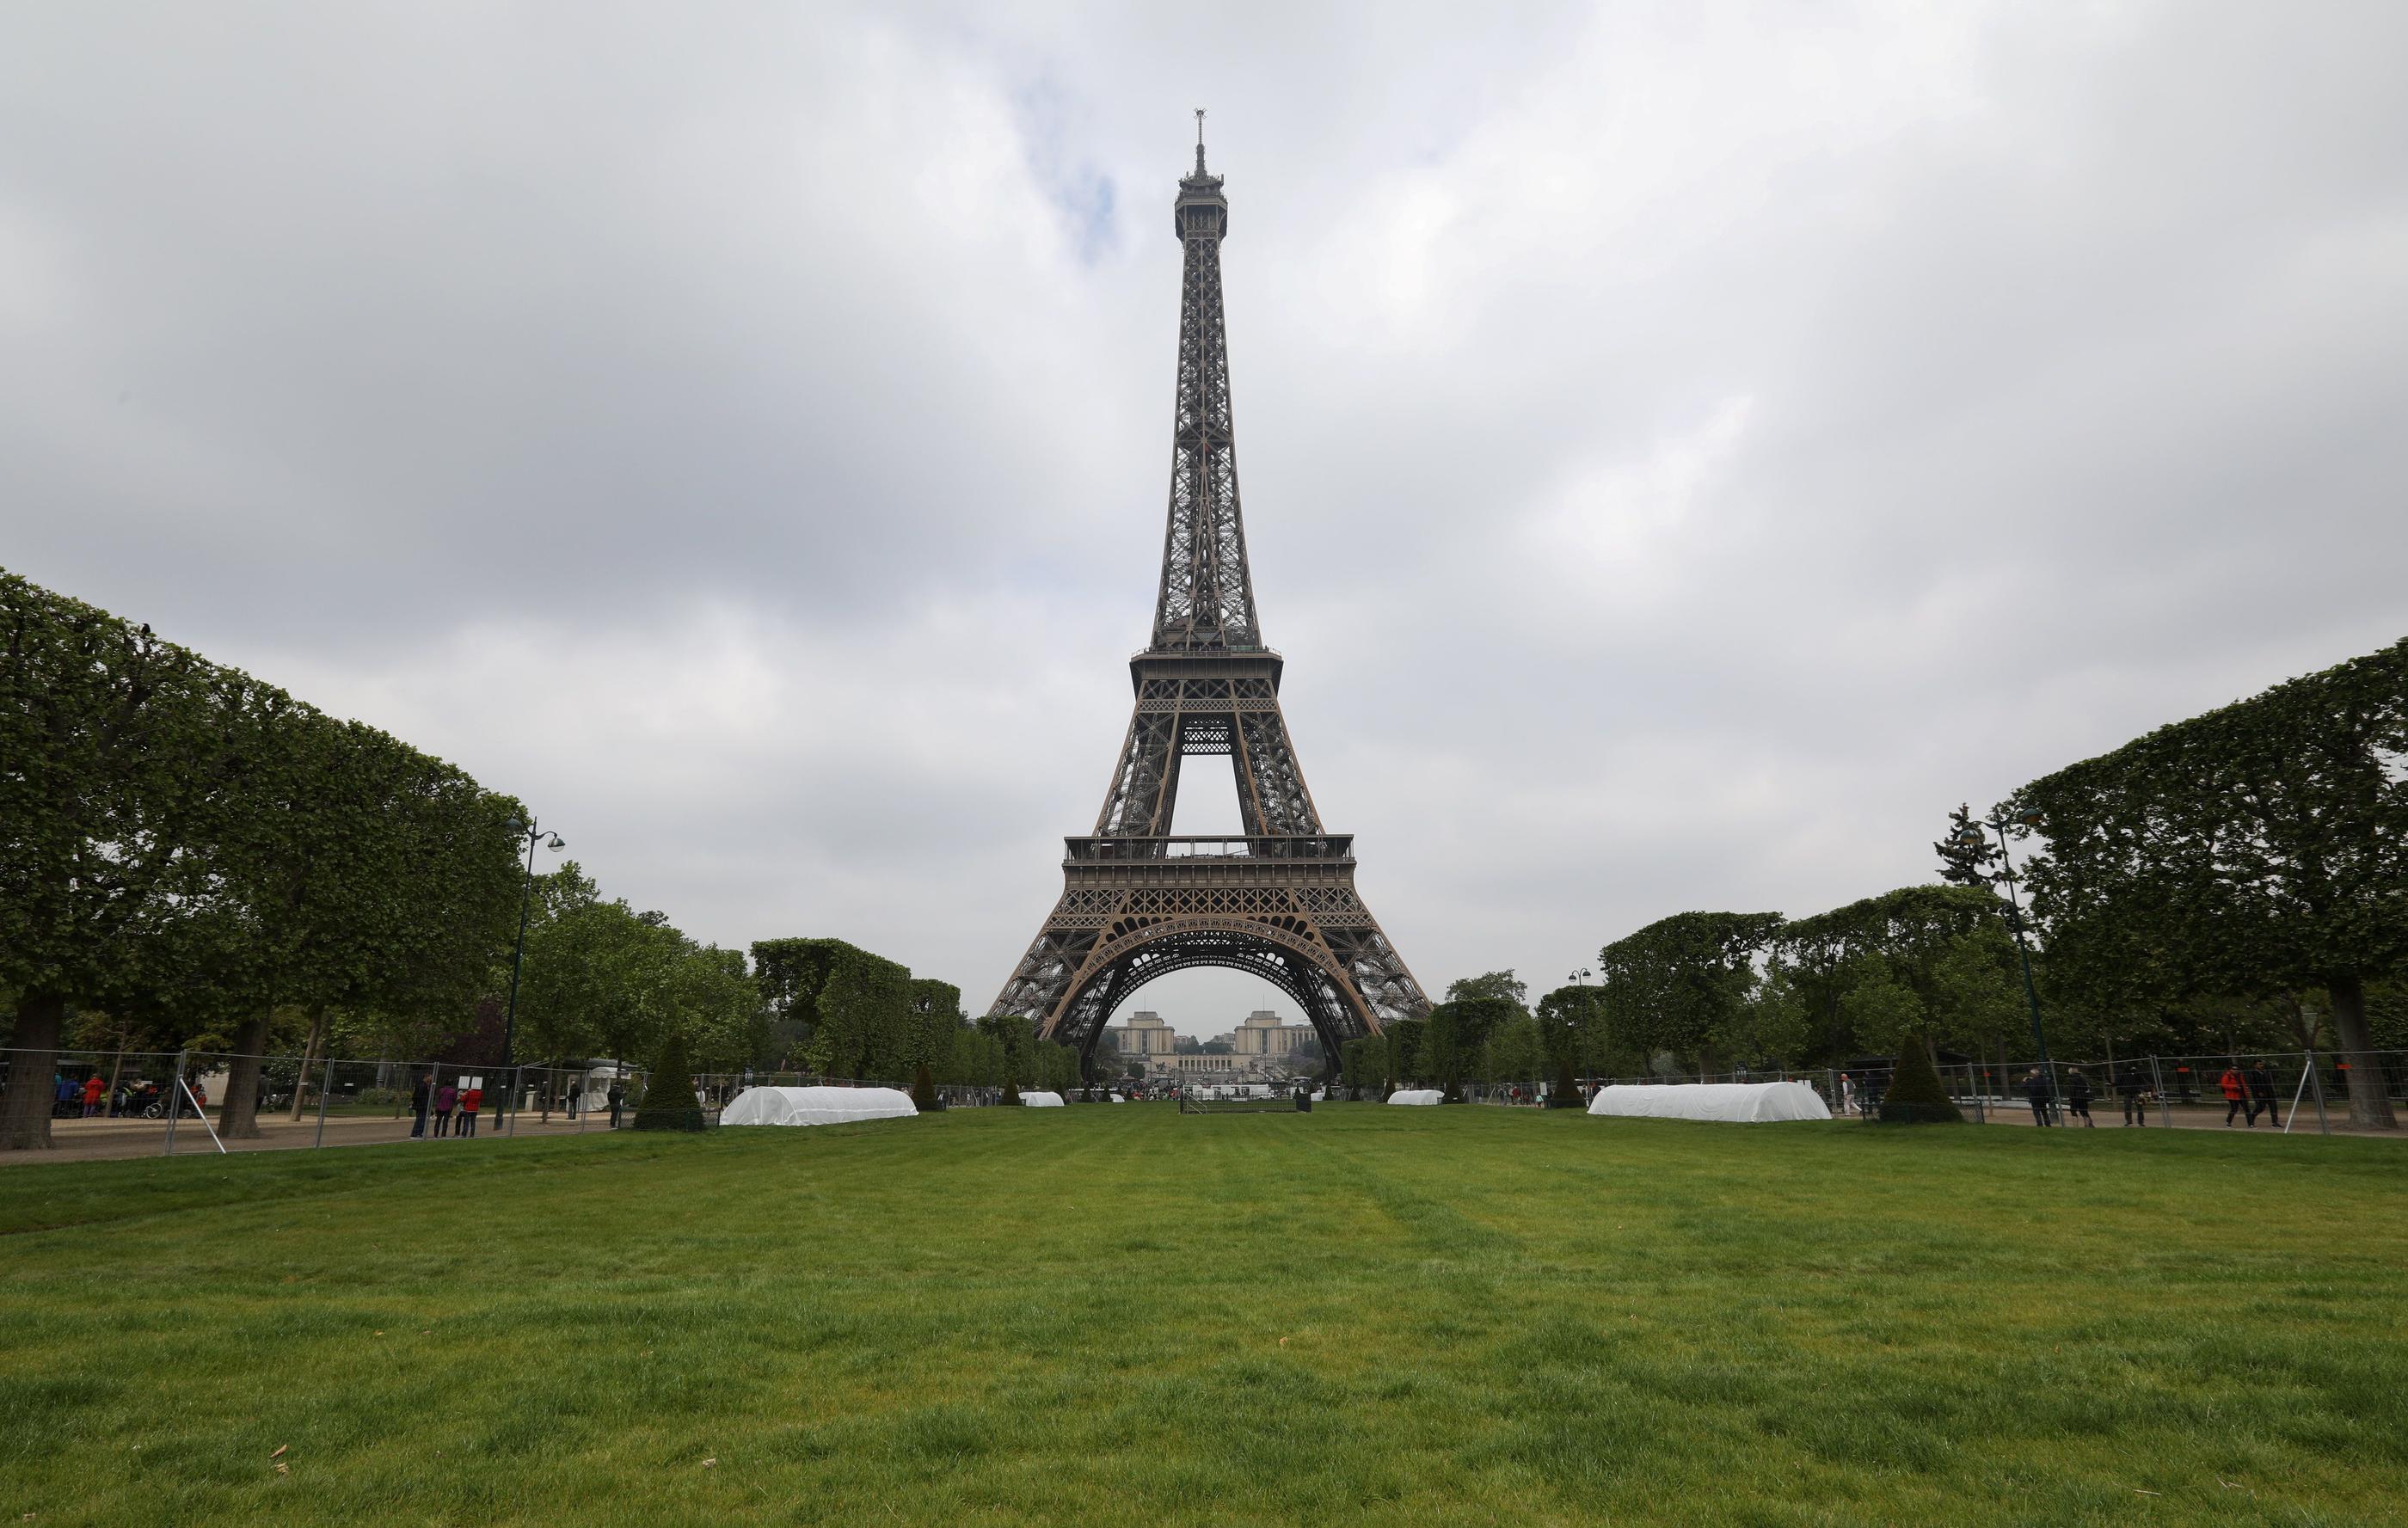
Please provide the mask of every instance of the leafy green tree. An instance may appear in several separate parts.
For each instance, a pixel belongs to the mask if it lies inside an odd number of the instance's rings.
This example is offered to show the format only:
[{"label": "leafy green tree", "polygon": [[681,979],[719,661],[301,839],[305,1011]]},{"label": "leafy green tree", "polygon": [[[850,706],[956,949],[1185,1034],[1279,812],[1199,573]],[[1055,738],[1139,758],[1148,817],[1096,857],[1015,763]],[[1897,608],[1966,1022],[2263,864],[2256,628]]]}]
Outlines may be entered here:
[{"label": "leafy green tree", "polygon": [[1347,1040],[1341,1048],[1341,1065],[1345,1084],[1358,1099],[1368,1093],[1377,1093],[1384,1078],[1385,1043],[1382,1036],[1367,1035]]},{"label": "leafy green tree", "polygon": [[1842,971],[1841,1008],[1857,1043],[1885,1053],[1896,1053],[1910,1047],[1929,1021],[1926,1002],[1911,986],[1898,978],[1888,960],[1870,950],[1853,957]]},{"label": "leafy green tree", "polygon": [[693,1035],[692,1049],[711,1071],[734,1071],[754,1060],[766,1036],[767,1020],[743,951],[686,940],[673,995],[673,1012],[681,1034]]},{"label": "leafy green tree", "polygon": [[[1768,980],[1776,970],[1803,1012],[1782,1020],[1814,1036],[1808,1052],[1791,1059],[1842,1062],[1860,1050],[1888,1051],[1905,1029],[1928,1029],[1964,1041],[2005,1033],[1997,1028],[2003,1003],[2022,1001],[2001,901],[1983,886],[1923,885],[1901,888],[1783,925],[1766,967]],[[1865,983],[1867,956],[1883,963],[1886,979],[1908,988],[1924,1015],[1920,1020],[1875,1019],[1880,1027],[1870,1033],[1854,1032],[1852,1014],[1886,1011],[1859,996],[1851,1007],[1848,994]]]},{"label": "leafy green tree", "polygon": [[1461,1102],[1460,1087],[1467,1047],[1463,1040],[1458,1005],[1442,1003],[1432,1007],[1423,1039],[1421,1063],[1427,1081],[1440,1091],[1442,1103]]},{"label": "leafy green tree", "polygon": [[954,1036],[965,1026],[958,986],[928,978],[914,978],[909,983],[908,996],[910,1017],[904,1048],[904,1060],[910,1070],[914,1104],[923,1108],[937,1107],[936,1072],[951,1056]]},{"label": "leafy green tree", "polygon": [[1507,1020],[1493,1030],[1483,1050],[1481,1074],[1483,1080],[1492,1084],[1527,1084],[1536,1082],[1542,1064],[1539,1025],[1527,1014]]},{"label": "leafy green tree", "polygon": [[[15,1076],[49,1076],[70,1007],[104,1004],[146,965],[156,989],[180,985],[180,973],[158,970],[142,936],[148,925],[175,915],[174,879],[195,830],[214,805],[211,785],[220,750],[204,661],[116,618],[0,571],[0,991],[14,995]],[[0,1099],[0,1150],[49,1147],[49,1099],[40,1089],[16,1085]]]},{"label": "leafy green tree", "polygon": [[1383,1096],[1395,1088],[1421,1078],[1426,1075],[1424,1057],[1428,1022],[1426,1019],[1400,1019],[1389,1021],[1383,1028],[1383,1044],[1386,1087],[1383,1089]]},{"label": "leafy green tree", "polygon": [[1025,1018],[1018,1015],[991,1015],[978,1021],[979,1027],[993,1037],[999,1058],[1004,1104],[1017,1106],[1020,1102],[1020,1085],[1027,1078],[1031,1048],[1036,1044],[1033,1027]]},{"label": "leafy green tree", "polygon": [[1508,969],[1455,980],[1446,991],[1446,1000],[1452,1002],[1471,999],[1500,999],[1520,1008],[1527,1008],[1526,984],[1515,977],[1513,970]]},{"label": "leafy green tree", "polygon": [[1605,1008],[1612,1028],[1640,1045],[1697,1058],[1701,1070],[1715,1070],[1718,1040],[1728,1034],[1756,978],[1755,959],[1783,927],[1783,918],[1771,913],[1686,912],[1661,920],[1605,947],[1599,953]]},{"label": "leafy green tree", "polygon": [[2006,817],[2043,835],[2046,847],[2027,866],[2034,908],[2046,932],[2051,981],[2103,1008],[2139,996],[2177,997],[2203,992],[2260,997],[2320,987],[2329,994],[2338,1043],[2349,1061],[2350,1118],[2359,1126],[2395,1127],[2366,1013],[2368,986],[2408,976],[2408,640],[2157,732],[2023,786],[2002,807]]},{"label": "leafy green tree", "polygon": [[1535,1015],[1539,1037],[1552,1080],[1547,1105],[1552,1107],[1580,1107],[1578,1076],[1584,1063],[1590,1025],[1600,1025],[1601,990],[1577,984],[1555,989],[1541,998]]},{"label": "leafy green tree", "polygon": [[182,927],[160,942],[186,953],[208,1000],[231,1014],[230,1055],[219,1130],[235,1138],[255,1135],[260,1057],[269,1050],[279,1009],[289,1007],[320,1030],[328,1007],[445,993],[466,1008],[490,975],[508,935],[519,874],[508,821],[516,805],[483,793],[467,778],[373,728],[335,720],[231,670],[214,675],[224,752],[220,809],[181,865]]},{"label": "leafy green tree", "polygon": [[1785,1068],[1799,1065],[1815,1050],[1818,1033],[1810,1009],[1808,998],[1792,967],[1776,956],[1767,961],[1764,973],[1746,1001],[1743,1021],[1748,1060]]}]

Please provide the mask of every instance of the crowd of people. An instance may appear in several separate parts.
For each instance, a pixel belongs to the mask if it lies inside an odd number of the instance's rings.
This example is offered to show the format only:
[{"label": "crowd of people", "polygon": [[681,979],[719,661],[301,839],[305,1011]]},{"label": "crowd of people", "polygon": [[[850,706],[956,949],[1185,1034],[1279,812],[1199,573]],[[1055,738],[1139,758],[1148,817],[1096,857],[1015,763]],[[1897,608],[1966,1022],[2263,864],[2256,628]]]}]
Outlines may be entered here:
[{"label": "crowd of people", "polygon": [[[2077,1120],[2084,1128],[2096,1128],[2089,1109],[2096,1092],[2088,1075],[2082,1067],[2067,1067],[2062,1087],[2053,1087],[2048,1075],[2034,1065],[2021,1081],[2020,1088],[2030,1105],[2035,1125],[2071,1127]],[[2220,1092],[2228,1106],[2224,1122],[2229,1128],[2238,1117],[2247,1128],[2255,1128],[2261,1112],[2272,1124],[2279,1110],[2279,1092],[2265,1059],[2229,1064],[2219,1078]],[[2146,1126],[2153,1104],[2162,1112],[2167,1101],[2157,1095],[2148,1076],[2137,1067],[2120,1067],[2112,1079],[2120,1102],[2124,1125]]]},{"label": "crowd of people", "polygon": [[[73,1069],[55,1073],[50,1086],[51,1116],[55,1119],[127,1118],[163,1118],[169,1103],[171,1085],[146,1078],[122,1079],[113,1090],[98,1069],[79,1078]],[[206,1103],[206,1087],[195,1079],[188,1084],[202,1102]],[[188,1114],[193,1106],[185,1105]]]}]

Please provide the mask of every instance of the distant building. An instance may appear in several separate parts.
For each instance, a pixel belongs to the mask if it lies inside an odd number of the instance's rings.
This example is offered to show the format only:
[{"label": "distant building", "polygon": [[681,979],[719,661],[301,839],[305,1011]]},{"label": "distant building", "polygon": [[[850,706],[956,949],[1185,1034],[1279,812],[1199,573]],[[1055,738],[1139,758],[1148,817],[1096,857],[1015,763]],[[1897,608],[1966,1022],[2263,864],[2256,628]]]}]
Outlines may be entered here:
[{"label": "distant building", "polygon": [[1300,1041],[1312,1033],[1311,1026],[1304,1024],[1288,1025],[1272,1010],[1256,1010],[1240,1024],[1230,1038],[1235,1054],[1241,1057],[1287,1058],[1300,1049]]},{"label": "distant building", "polygon": [[1149,1010],[1140,1010],[1132,1014],[1125,1026],[1107,1026],[1106,1036],[1119,1054],[1131,1057],[1168,1056],[1176,1050],[1178,1036],[1158,1013]]}]

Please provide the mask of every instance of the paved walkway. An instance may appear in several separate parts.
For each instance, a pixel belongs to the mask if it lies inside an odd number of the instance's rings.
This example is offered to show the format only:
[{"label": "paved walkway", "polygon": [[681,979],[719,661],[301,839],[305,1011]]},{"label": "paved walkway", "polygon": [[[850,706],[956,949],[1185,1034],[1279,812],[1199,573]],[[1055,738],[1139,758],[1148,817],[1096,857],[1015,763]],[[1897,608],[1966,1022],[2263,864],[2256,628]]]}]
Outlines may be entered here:
[{"label": "paved walkway", "polygon": [[[2171,1112],[2172,1129],[2225,1130],[2225,1106],[2220,1102],[2213,1106],[2178,1104],[2166,1112],[2151,1107],[2146,1128],[2164,1129],[2166,1113]],[[2286,1105],[2270,1121],[2262,1112],[2254,1130],[2236,1120],[2227,1132],[2234,1135],[2282,1135],[2284,1119],[2290,1118],[2292,1136],[2319,1135],[2318,1117],[2313,1102],[2302,1102],[2294,1118]],[[2329,1135],[2397,1139],[2408,1138],[2408,1131],[2372,1129],[2350,1124],[2346,1104],[2328,1105]],[[1987,1101],[1985,1123],[2031,1126],[2029,1107],[2022,1101],[1993,1100]],[[2093,1099],[2090,1116],[2100,1130],[2141,1128],[2124,1124],[2120,1101]],[[1961,1104],[1969,1120],[1973,1118],[1972,1106]],[[2071,1128],[2084,1128],[2076,1118]]]},{"label": "paved walkway", "polygon": [[[97,1118],[51,1121],[52,1150],[0,1152],[0,1165],[149,1157],[165,1155],[166,1121]],[[324,1122],[324,1147],[399,1143],[429,1148],[452,1148],[452,1138],[410,1140],[408,1116],[330,1116]],[[478,1137],[457,1141],[458,1148],[472,1150],[534,1136],[608,1133],[607,1114],[571,1121],[556,1110],[547,1124],[536,1111],[520,1115],[514,1137],[490,1115],[480,1116]],[[280,1112],[260,1120],[260,1138],[225,1141],[228,1151],[307,1150],[319,1144],[317,1119],[310,1115],[296,1122]],[[174,1146],[176,1156],[218,1154],[208,1128],[188,1115],[177,1122]]]}]

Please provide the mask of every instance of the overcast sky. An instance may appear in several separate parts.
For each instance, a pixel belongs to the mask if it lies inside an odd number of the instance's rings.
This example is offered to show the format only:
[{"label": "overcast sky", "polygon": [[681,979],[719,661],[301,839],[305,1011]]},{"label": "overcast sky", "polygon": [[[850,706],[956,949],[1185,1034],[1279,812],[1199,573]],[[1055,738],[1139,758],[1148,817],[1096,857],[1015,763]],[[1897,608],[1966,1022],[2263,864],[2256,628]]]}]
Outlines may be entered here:
[{"label": "overcast sky", "polygon": [[[2408,5],[2367,4],[1316,6],[117,5],[83,0],[0,11],[0,564],[398,735],[529,802],[607,890],[715,942],[835,934],[958,984],[982,1012],[1059,890],[1060,838],[1092,824],[1128,716],[1125,656],[1148,638],[1166,497],[1180,258],[1169,210],[1200,105],[1232,211],[1225,264],[1244,502],[1265,637],[1287,655],[1286,713],[1326,821],[1356,835],[1362,890],[1426,987],[1510,965],[1544,991],[1633,927],[1688,907],[1809,912],[1928,878],[1943,814],[2153,727],[2400,638],[2408,553]],[[1269,989],[1201,973],[1140,993],[1185,1029],[1224,1029]],[[1200,766],[1191,782],[1182,832],[1234,826],[1231,788]]]}]

